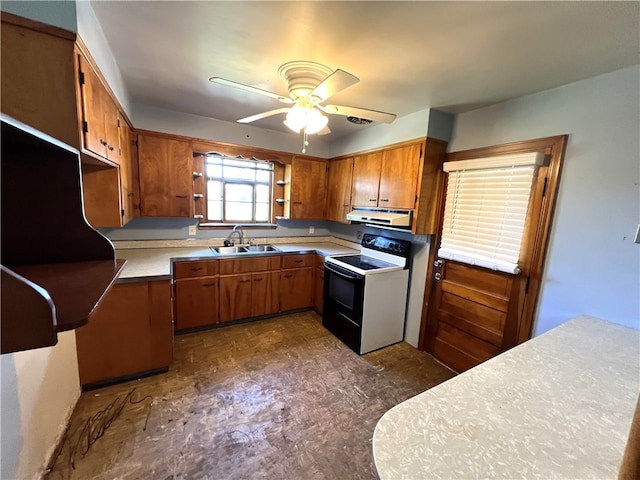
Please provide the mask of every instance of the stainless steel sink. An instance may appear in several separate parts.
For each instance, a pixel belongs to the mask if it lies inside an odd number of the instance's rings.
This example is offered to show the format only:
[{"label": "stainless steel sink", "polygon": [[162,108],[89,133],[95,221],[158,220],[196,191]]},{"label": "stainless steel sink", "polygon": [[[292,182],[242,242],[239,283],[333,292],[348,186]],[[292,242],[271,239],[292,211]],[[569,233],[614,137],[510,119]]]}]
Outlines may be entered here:
[{"label": "stainless steel sink", "polygon": [[227,247],[225,246],[222,246],[218,247],[214,247],[214,249],[217,253],[225,255],[226,254],[234,254],[243,252],[247,252],[247,247],[239,246],[231,246]]},{"label": "stainless steel sink", "polygon": [[269,245],[251,245],[253,246],[243,247],[249,252],[266,252],[277,251],[273,246]]}]

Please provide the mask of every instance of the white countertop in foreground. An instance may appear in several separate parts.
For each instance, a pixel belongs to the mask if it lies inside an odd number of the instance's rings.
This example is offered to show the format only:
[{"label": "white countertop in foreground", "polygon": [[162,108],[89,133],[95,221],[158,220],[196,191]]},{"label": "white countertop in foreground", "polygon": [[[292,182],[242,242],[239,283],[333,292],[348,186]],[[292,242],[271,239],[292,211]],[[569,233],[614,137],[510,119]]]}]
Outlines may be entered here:
[{"label": "white countertop in foreground", "polygon": [[616,479],[620,466],[640,386],[640,332],[583,315],[558,327],[392,408],[378,421],[373,438],[374,463],[381,480],[419,479],[526,478]]},{"label": "white countertop in foreground", "polygon": [[[128,248],[116,247],[116,257],[128,261],[119,277],[119,281],[149,280],[156,279],[168,279],[171,275],[171,262],[178,259],[187,260],[213,259],[220,258],[230,258],[230,256],[215,254],[210,247],[203,245],[196,245],[192,247],[182,246],[158,247],[159,242],[155,242],[153,248]],[[295,253],[316,252],[324,256],[354,253],[359,252],[355,249],[335,242],[323,242],[287,243],[272,243],[280,253]],[[247,254],[240,254],[236,258],[245,258]],[[170,245],[178,242],[166,242]]]}]

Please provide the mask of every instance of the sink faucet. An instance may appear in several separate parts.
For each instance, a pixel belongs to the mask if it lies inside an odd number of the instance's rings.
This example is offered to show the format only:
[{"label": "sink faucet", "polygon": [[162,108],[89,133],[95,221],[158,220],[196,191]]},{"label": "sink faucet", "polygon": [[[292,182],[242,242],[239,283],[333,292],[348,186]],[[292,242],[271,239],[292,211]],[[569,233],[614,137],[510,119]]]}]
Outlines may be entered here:
[{"label": "sink faucet", "polygon": [[243,229],[241,225],[235,225],[232,230],[227,239],[227,240],[231,240],[232,236],[237,233],[240,245],[244,245],[244,233]]}]

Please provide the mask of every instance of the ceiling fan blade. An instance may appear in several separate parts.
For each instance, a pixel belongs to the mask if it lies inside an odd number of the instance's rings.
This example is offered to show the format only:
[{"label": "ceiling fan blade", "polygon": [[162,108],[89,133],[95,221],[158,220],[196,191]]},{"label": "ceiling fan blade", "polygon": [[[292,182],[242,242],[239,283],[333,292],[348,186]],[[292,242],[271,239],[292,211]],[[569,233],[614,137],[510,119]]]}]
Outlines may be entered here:
[{"label": "ceiling fan blade", "polygon": [[319,103],[354,84],[360,81],[359,79],[353,75],[341,69],[337,69],[327,77],[319,84],[316,87],[309,95],[311,98],[315,97],[320,98]]},{"label": "ceiling fan blade", "polygon": [[324,128],[317,133],[317,135],[326,135],[331,133],[331,131],[328,126],[325,126]]},{"label": "ceiling fan blade", "polygon": [[326,113],[347,116],[351,116],[371,120],[380,123],[392,123],[395,119],[397,115],[373,110],[347,106],[331,105],[322,106],[321,104],[316,106]]},{"label": "ceiling fan blade", "polygon": [[237,120],[238,123],[249,123],[265,118],[281,113],[289,112],[290,108],[286,107],[284,108],[276,109],[247,117]]},{"label": "ceiling fan blade", "polygon": [[270,97],[284,103],[291,104],[295,102],[292,99],[275,93],[260,89],[256,87],[229,80],[219,77],[210,77],[209,80],[213,83],[219,84],[232,87]]}]

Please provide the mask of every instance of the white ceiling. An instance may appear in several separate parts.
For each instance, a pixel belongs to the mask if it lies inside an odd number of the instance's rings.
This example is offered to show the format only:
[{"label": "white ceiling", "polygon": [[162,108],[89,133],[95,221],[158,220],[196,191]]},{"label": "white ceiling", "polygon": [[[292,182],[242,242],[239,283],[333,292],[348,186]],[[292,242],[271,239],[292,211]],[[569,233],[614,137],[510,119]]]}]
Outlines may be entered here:
[{"label": "white ceiling", "polygon": [[[218,76],[288,96],[285,82],[276,73],[280,65],[293,60],[306,60],[349,71],[361,81],[330,98],[330,103],[380,110],[402,116],[428,108],[459,113],[640,63],[640,2],[433,2],[301,1],[291,2],[199,1],[95,1],[91,3],[120,69],[133,103],[190,113],[232,122],[236,119],[285,106],[273,99],[209,82],[209,77]],[[335,138],[366,127],[349,124],[343,116],[331,115],[329,125]],[[281,114],[251,125],[286,132]]]}]

